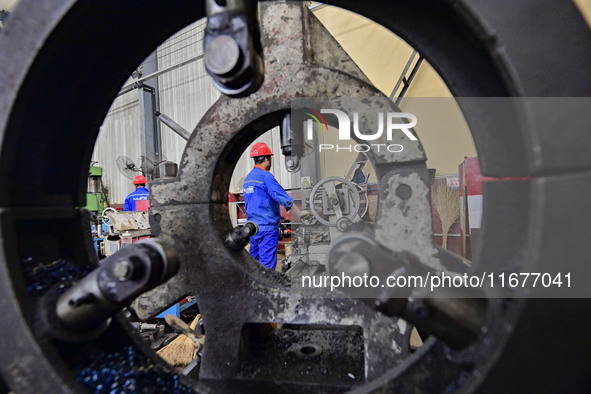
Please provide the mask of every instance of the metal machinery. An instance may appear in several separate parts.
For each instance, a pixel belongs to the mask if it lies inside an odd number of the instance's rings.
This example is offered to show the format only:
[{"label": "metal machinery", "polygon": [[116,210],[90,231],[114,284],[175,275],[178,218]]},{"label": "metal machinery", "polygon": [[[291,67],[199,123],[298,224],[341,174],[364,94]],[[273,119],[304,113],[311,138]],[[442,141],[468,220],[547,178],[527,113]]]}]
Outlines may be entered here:
[{"label": "metal machinery", "polygon": [[[302,392],[370,392],[515,391],[580,392],[589,390],[591,309],[587,299],[502,299],[449,301],[439,304],[402,297],[377,300],[371,306],[353,297],[303,289],[279,274],[262,269],[240,247],[244,234],[231,233],[226,198],[234,160],[257,135],[280,123],[290,107],[289,97],[376,95],[375,88],[355,76],[352,65],[333,57],[337,47],[296,3],[260,3],[260,30],[250,2],[208,3],[210,22],[206,44],[206,64],[223,92],[245,98],[222,97],[203,118],[190,138],[176,179],[153,183],[150,222],[160,241],[126,247],[95,269],[86,211],[74,208],[84,205],[87,165],[100,123],[122,83],[159,42],[205,14],[204,2],[125,1],[121,2],[58,0],[50,2],[22,0],[0,39],[4,56],[0,80],[0,185],[0,305],[4,337],[0,345],[2,381],[13,392],[82,392],[87,387],[110,390],[129,384],[161,392],[235,392],[239,391]],[[340,1],[331,2],[369,17],[404,38],[433,65],[456,97],[553,96],[588,97],[591,92],[591,34],[573,3],[559,0],[483,1]],[[570,216],[567,207],[585,207],[591,199],[591,158],[588,154],[589,135],[585,127],[563,129],[556,144],[555,130],[511,113],[503,113],[524,128],[499,127],[499,117],[477,102],[461,107],[474,135],[483,173],[495,176],[526,176],[527,180],[492,183],[486,191],[483,236],[487,241],[474,257],[473,273],[481,267],[523,266],[542,270],[575,261],[587,261],[591,251],[588,235],[591,211],[585,208]],[[344,265],[352,251],[378,272],[389,265],[420,268],[426,259],[445,266],[459,261],[431,244],[426,187],[428,180],[424,154],[417,150],[407,162],[393,162],[387,157],[372,157],[380,187],[380,207],[375,226],[377,245],[350,232],[350,251],[336,248],[327,264]],[[196,295],[207,333],[200,368],[185,376],[164,365],[138,338],[119,310],[141,293],[130,309],[146,320],[190,293]],[[412,355],[407,343],[411,323],[432,336]],[[418,221],[409,222],[397,207],[403,202]],[[393,234],[411,247],[388,243]],[[404,238],[411,225],[417,237]]]},{"label": "metal machinery", "polygon": [[94,166],[94,165],[89,168],[88,183],[86,208],[90,213],[93,219],[98,221],[100,214],[108,205],[108,198],[105,192],[102,181],[102,167]]},{"label": "metal machinery", "polygon": [[102,182],[102,167],[91,165],[89,169],[88,178],[88,182],[86,200],[86,208],[89,212],[91,217],[91,230],[95,244],[102,236],[102,211],[109,206],[108,197]]},{"label": "metal machinery", "polygon": [[[300,215],[300,221],[297,226],[292,225],[293,252],[282,261],[282,272],[291,277],[298,277],[326,272],[326,263],[325,258],[331,245],[343,234],[356,228],[361,229],[365,223],[369,223],[368,211],[369,205],[367,179],[362,170],[368,160],[364,154],[360,154],[345,177],[328,177],[322,179],[311,188],[302,188],[302,211]],[[355,172],[356,176],[351,181],[351,175]]]}]

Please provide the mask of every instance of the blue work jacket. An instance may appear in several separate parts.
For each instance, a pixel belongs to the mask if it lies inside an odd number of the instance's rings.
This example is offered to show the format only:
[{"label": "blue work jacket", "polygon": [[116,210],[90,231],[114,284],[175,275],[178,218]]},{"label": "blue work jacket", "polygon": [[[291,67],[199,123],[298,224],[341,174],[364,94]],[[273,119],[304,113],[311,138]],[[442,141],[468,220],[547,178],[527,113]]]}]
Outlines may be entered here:
[{"label": "blue work jacket", "polygon": [[283,188],[277,181],[271,173],[256,165],[251,172],[247,175],[243,185],[243,192],[248,220],[257,223],[259,227],[259,231],[268,231],[278,229],[280,220],[280,205],[282,205],[288,210],[292,207],[293,201]]},{"label": "blue work jacket", "polygon": [[135,191],[131,193],[126,197],[123,210],[126,211],[136,211],[136,201],[141,200],[147,200],[149,196],[149,190],[144,187],[138,187]]}]

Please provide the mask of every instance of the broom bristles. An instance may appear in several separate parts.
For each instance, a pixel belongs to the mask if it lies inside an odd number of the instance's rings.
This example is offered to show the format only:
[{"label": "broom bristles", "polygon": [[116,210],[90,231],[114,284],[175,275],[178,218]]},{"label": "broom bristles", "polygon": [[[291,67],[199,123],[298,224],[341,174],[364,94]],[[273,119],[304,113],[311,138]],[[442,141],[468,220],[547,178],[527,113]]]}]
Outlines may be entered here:
[{"label": "broom bristles", "polygon": [[[191,363],[196,357],[197,349],[193,341],[184,334],[181,334],[170,343],[161,349],[157,351],[158,355],[171,365],[177,367],[184,367]],[[190,326],[194,331],[201,317],[201,316],[199,313],[191,323]]]},{"label": "broom bristles", "polygon": [[452,190],[448,188],[446,184],[438,184],[434,189],[432,193],[436,212],[440,218],[442,227],[442,244],[443,248],[447,248],[447,240],[449,231],[452,225],[459,220],[460,216],[459,199],[459,189]]}]

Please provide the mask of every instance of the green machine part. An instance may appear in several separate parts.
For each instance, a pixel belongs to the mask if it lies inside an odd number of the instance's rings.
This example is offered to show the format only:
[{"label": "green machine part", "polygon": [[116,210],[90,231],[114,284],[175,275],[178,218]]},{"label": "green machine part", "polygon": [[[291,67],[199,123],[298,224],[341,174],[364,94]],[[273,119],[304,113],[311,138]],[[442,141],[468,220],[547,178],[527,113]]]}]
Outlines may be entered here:
[{"label": "green machine part", "polygon": [[102,167],[95,166],[91,166],[89,169],[88,183],[87,194],[87,202],[86,209],[93,212],[101,213],[106,206],[107,201],[107,197],[103,191],[102,182],[102,177],[103,171]]},{"label": "green machine part", "polygon": [[97,212],[102,212],[105,207],[106,199],[103,193],[87,193],[87,202],[86,209],[90,211]]},{"label": "green machine part", "polygon": [[95,166],[91,166],[89,169],[89,177],[102,177],[103,171],[102,167]]}]

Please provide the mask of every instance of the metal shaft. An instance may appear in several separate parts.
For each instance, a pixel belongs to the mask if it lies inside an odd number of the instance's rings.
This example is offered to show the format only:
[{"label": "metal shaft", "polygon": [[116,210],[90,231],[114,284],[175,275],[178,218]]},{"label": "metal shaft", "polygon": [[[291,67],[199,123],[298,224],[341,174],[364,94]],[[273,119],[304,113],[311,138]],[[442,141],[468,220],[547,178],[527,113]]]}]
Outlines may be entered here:
[{"label": "metal shaft", "polygon": [[69,289],[59,298],[56,307],[56,314],[63,325],[71,329],[82,331],[87,330],[94,330],[104,324],[112,316],[126,306],[138,295],[166,281],[177,272],[179,265],[179,260],[170,248],[158,240],[152,239],[139,242],[123,249],[104,260],[100,266]]}]

